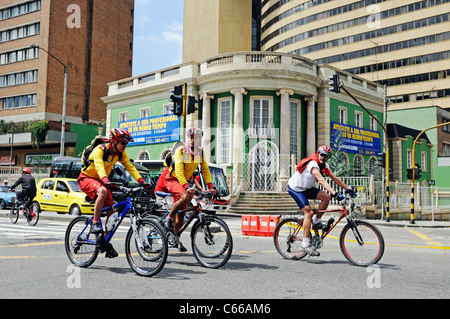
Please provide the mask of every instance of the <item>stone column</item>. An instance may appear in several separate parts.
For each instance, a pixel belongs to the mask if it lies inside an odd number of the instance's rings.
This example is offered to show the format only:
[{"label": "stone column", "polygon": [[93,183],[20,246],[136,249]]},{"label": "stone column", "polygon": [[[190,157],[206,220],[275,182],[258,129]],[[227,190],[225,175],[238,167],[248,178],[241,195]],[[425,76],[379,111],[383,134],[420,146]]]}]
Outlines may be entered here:
[{"label": "stone column", "polygon": [[[243,135],[244,131],[243,124],[243,95],[247,94],[247,91],[243,88],[235,88],[230,91],[235,96],[234,111],[233,146],[233,167],[238,167],[238,174],[241,175],[242,173],[242,165],[244,146],[244,139]],[[240,183],[240,178],[238,180]]]},{"label": "stone column", "polygon": [[309,97],[305,97],[305,101],[307,101],[307,131],[306,148],[306,152],[307,152],[306,156],[311,156],[312,153],[316,152],[316,127],[315,104],[316,100],[317,102],[317,97],[315,96],[311,96]]},{"label": "stone column", "polygon": [[279,187],[278,189],[284,189],[283,185],[286,184],[289,178],[290,172],[289,168],[290,164],[290,116],[290,104],[289,97],[294,94],[294,91],[290,89],[282,89],[275,93],[280,97],[281,101],[280,106],[280,126],[279,131],[280,141],[279,148],[280,152],[279,157],[280,164],[279,166],[280,170]]},{"label": "stone column", "polygon": [[204,134],[202,141],[202,145],[204,148],[204,152],[207,163],[211,161],[211,100],[215,96],[207,93],[200,94],[200,99],[203,100],[202,109],[202,129]]}]

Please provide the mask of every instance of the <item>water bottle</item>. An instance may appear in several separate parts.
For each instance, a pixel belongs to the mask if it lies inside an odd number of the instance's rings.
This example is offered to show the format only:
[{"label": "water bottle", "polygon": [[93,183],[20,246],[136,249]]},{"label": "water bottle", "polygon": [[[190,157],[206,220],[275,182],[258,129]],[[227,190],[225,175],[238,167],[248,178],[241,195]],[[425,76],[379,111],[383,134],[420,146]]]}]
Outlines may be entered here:
[{"label": "water bottle", "polygon": [[106,226],[107,231],[112,231],[114,229],[115,223],[118,218],[118,213],[116,212],[109,217],[108,222]]},{"label": "water bottle", "polygon": [[331,226],[332,226],[335,221],[335,219],[333,215],[332,215],[329,220],[328,220],[326,224],[323,228],[323,232],[327,232]]}]

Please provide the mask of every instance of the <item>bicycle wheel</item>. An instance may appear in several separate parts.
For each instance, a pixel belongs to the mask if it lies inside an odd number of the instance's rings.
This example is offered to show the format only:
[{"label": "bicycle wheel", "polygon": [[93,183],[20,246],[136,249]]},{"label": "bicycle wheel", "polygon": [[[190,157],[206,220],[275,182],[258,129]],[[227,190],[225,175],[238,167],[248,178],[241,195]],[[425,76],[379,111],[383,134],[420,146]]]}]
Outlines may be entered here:
[{"label": "bicycle wheel", "polygon": [[304,220],[293,217],[291,218],[286,218],[279,222],[274,231],[273,239],[274,243],[276,249],[280,255],[287,259],[294,260],[299,260],[305,257],[307,254],[301,247],[303,236],[303,229],[299,224],[301,225]]},{"label": "bicycle wheel", "polygon": [[347,260],[356,265],[361,266],[366,266],[377,263],[381,258],[384,252],[384,248],[385,246],[383,237],[380,231],[373,225],[364,221],[354,220],[356,227],[352,227],[349,223],[344,227],[341,233],[339,241],[341,250]]},{"label": "bicycle wheel", "polygon": [[137,222],[137,234],[133,231],[133,227],[130,227],[125,240],[125,249],[127,261],[132,269],[139,275],[149,277],[156,275],[162,270],[166,262],[168,254],[168,245],[166,235],[162,227],[157,222],[152,219],[143,219],[138,221]]},{"label": "bicycle wheel", "polygon": [[89,218],[83,216],[73,219],[69,224],[65,236],[65,250],[70,261],[74,264],[80,267],[86,268],[93,264],[99,254],[96,245],[96,236],[90,234],[91,223],[89,222]]},{"label": "bicycle wheel", "polygon": [[37,223],[39,219],[39,208],[37,203],[32,203],[27,210],[27,221],[30,226],[35,226]]},{"label": "bicycle wheel", "polygon": [[19,215],[19,208],[15,205],[14,204],[11,208],[10,213],[10,220],[12,224],[13,224],[17,223]]},{"label": "bicycle wheel", "polygon": [[225,265],[231,256],[233,247],[233,242],[230,230],[225,221],[217,217],[211,216],[205,216],[202,222],[199,220],[193,225],[191,233],[191,242],[193,253],[198,262],[204,267],[217,269]]}]

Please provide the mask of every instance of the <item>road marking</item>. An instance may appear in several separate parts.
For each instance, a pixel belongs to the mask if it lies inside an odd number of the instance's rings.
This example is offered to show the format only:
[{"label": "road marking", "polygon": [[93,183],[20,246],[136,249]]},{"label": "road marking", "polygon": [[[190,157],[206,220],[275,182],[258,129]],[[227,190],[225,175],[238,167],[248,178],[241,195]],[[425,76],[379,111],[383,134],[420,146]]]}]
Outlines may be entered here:
[{"label": "road marking", "polygon": [[433,246],[444,246],[439,242],[438,242],[424,234],[421,233],[417,231],[408,229],[408,231],[421,239],[426,241],[428,245]]}]

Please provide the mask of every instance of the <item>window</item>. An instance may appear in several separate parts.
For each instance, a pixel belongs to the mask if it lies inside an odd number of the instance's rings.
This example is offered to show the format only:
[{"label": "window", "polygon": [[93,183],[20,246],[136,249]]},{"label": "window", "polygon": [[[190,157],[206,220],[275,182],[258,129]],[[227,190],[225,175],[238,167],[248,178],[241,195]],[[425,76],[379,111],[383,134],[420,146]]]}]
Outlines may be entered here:
[{"label": "window", "polygon": [[56,187],[56,191],[66,192],[69,193],[70,191],[68,187],[64,182],[60,181],[58,181]]},{"label": "window", "polygon": [[290,155],[294,154],[296,157],[297,162],[298,160],[298,149],[299,145],[300,127],[299,122],[300,124],[299,117],[299,103],[300,102],[291,100],[290,103]]},{"label": "window", "polygon": [[411,149],[407,149],[407,156],[406,160],[407,158],[407,164],[406,162],[407,168],[411,168],[412,166],[412,151]]},{"label": "window", "polygon": [[168,103],[170,104],[164,104],[163,107],[163,115],[169,115],[173,114],[173,103]]},{"label": "window", "polygon": [[124,113],[120,113],[119,116],[119,122],[123,122],[128,121],[128,112],[122,112]]},{"label": "window", "polygon": [[355,115],[354,122],[355,127],[357,127],[362,128],[363,126],[363,113],[359,111],[355,111],[354,117]]},{"label": "window", "polygon": [[272,136],[272,129],[270,113],[271,100],[267,98],[260,98],[258,99],[254,99],[252,100],[251,135],[258,136]]},{"label": "window", "polygon": [[232,106],[232,102],[231,98],[219,100],[219,133],[219,164],[231,164],[231,126]]},{"label": "window", "polygon": [[423,151],[421,153],[421,167],[422,171],[427,171],[427,152]]},{"label": "window", "polygon": [[377,122],[374,118],[370,117],[369,122],[369,129],[373,131],[377,131]]},{"label": "window", "polygon": [[347,124],[347,108],[340,106],[338,106],[338,122],[342,124]]},{"label": "window", "polygon": [[146,151],[144,151],[138,156],[139,160],[149,160],[150,158],[149,153]]},{"label": "window", "polygon": [[146,118],[150,117],[150,108],[145,108],[140,110],[141,116],[141,118]]}]

